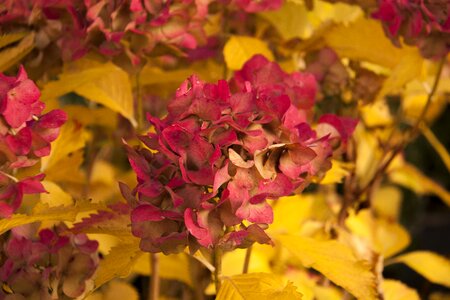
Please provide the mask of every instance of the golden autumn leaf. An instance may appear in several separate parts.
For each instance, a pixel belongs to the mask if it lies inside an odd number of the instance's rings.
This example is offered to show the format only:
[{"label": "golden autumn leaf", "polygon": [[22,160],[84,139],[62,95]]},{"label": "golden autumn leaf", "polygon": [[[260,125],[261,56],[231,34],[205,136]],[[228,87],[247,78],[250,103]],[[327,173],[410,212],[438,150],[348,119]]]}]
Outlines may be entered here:
[{"label": "golden autumn leaf", "polygon": [[332,161],[332,165],[331,169],[326,172],[325,177],[318,183],[323,184],[330,184],[341,183],[346,176],[350,174],[351,169],[353,169],[354,165],[333,159]]},{"label": "golden autumn leaf", "polygon": [[28,33],[29,32],[22,31],[24,32],[19,32],[11,33],[0,35],[0,48],[2,48],[8,45],[18,41],[25,37]]},{"label": "golden autumn leaf", "polygon": [[77,215],[82,212],[92,210],[99,208],[98,205],[91,204],[87,202],[83,202],[72,206],[63,206],[51,207],[47,204],[42,203],[38,203],[33,209],[32,213],[30,215],[20,214],[14,214],[9,218],[0,220],[0,235],[11,229],[18,226],[32,223],[36,222],[47,221],[74,221]]},{"label": "golden autumn leaf", "polygon": [[263,18],[267,19],[277,30],[282,37],[286,40],[294,38],[306,38],[310,37],[314,28],[310,21],[308,19],[308,13],[307,9],[304,5],[297,3],[286,1],[280,9],[275,11],[265,12],[260,14]]},{"label": "golden autumn leaf", "polygon": [[127,241],[115,247],[111,248],[110,252],[101,260],[96,274],[95,281],[95,287],[97,288],[109,281],[117,277],[125,277],[129,275],[131,271],[133,266],[137,261],[137,260],[143,253],[139,247],[139,239],[131,238]]},{"label": "golden autumn leaf", "polygon": [[58,137],[52,144],[52,150],[49,156],[42,158],[41,171],[45,173],[48,179],[55,180],[55,177],[59,179],[64,178],[71,177],[78,172],[78,167],[81,163],[83,158],[82,155],[77,155],[77,151],[84,148],[89,137],[88,133],[80,124],[73,122],[68,122],[64,124]]},{"label": "golden autumn leaf", "polygon": [[391,280],[385,279],[382,283],[382,287],[384,298],[386,300],[420,300],[420,298],[416,291],[399,281],[395,280]]},{"label": "golden autumn leaf", "polygon": [[444,145],[442,144],[431,130],[430,128],[425,125],[421,124],[423,125],[420,128],[422,133],[430,144],[435,150],[437,152],[448,171],[450,171],[450,155]]},{"label": "golden autumn leaf", "polygon": [[134,108],[132,90],[129,75],[123,70],[111,62],[103,63],[87,58],[81,60],[73,63],[65,68],[65,71],[60,75],[58,80],[47,83],[42,90],[42,98],[44,101],[64,95],[70,92],[74,92],[92,101],[103,105],[116,112],[121,114],[130,121],[134,125],[138,124],[134,118]]},{"label": "golden autumn leaf", "polygon": [[340,25],[328,31],[324,37],[328,46],[332,47],[340,56],[362,61],[366,61],[390,68],[394,68],[401,60],[406,51],[418,51],[412,47],[396,48],[385,35],[383,31],[382,26],[378,21],[364,18],[360,18],[351,24],[351,26]]},{"label": "golden autumn leaf", "polygon": [[403,263],[405,264],[426,278],[430,281],[434,283],[450,287],[450,260],[442,256],[432,252],[428,251],[413,251],[395,258],[394,257],[393,263]]},{"label": "golden autumn leaf", "polygon": [[302,299],[301,294],[296,291],[296,287],[289,282],[286,285],[277,275],[266,273],[251,273],[247,274],[243,274],[230,277],[224,277],[223,279],[222,286],[219,291],[216,298],[218,300],[263,300]]},{"label": "golden autumn leaf", "polygon": [[351,214],[346,220],[346,226],[356,235],[363,238],[368,242],[372,249],[381,254],[385,257],[389,257],[399,252],[405,248],[410,244],[410,237],[407,231],[399,224],[395,222],[381,218],[375,218],[369,209],[365,209],[358,212],[358,214]]},{"label": "golden autumn leaf", "polygon": [[51,181],[45,181],[41,182],[48,193],[44,193],[40,195],[40,199],[42,203],[48,204],[50,207],[61,206],[61,205],[66,206],[73,204],[73,200],[71,195],[66,192],[59,186],[55,183]]},{"label": "golden autumn leaf", "polygon": [[266,43],[259,39],[253,37],[243,36],[232,36],[227,42],[224,47],[223,53],[227,67],[232,70],[237,70],[241,68],[247,60],[257,54],[261,54],[270,60],[274,59],[273,55]]},{"label": "golden autumn leaf", "polygon": [[389,170],[389,177],[392,182],[403,186],[410,189],[418,194],[432,194],[436,195],[442,199],[450,207],[450,193],[446,190],[440,185],[425,175],[413,165],[406,163],[402,163],[401,165],[395,166]]},{"label": "golden autumn leaf", "polygon": [[312,268],[320,272],[336,284],[342,287],[359,299],[377,299],[377,294],[376,285],[377,287],[376,277],[367,261],[358,260],[353,253],[351,248],[334,240],[322,241],[304,237],[288,235],[281,235],[276,237],[280,242],[293,256],[301,261],[304,266]]},{"label": "golden autumn leaf", "polygon": [[[34,46],[35,33],[31,32],[22,39],[17,45],[6,48],[0,51],[0,73],[8,69],[17,63],[29,53],[33,50]],[[3,41],[4,43],[7,41]]]}]

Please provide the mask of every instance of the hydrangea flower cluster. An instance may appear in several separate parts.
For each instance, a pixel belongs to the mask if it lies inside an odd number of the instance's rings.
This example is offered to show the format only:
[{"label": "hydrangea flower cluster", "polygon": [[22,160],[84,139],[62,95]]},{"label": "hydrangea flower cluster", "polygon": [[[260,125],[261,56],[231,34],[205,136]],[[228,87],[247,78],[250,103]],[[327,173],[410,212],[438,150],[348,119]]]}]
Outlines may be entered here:
[{"label": "hydrangea flower cluster", "polygon": [[442,57],[446,55],[450,49],[450,2],[439,0],[380,0],[378,10],[372,14],[373,17],[382,21],[386,32],[393,42],[399,45],[399,37],[402,36],[406,43],[418,46],[425,57],[430,58]]},{"label": "hydrangea flower cluster", "polygon": [[78,298],[93,287],[92,278],[97,268],[99,259],[97,251],[98,241],[89,240],[83,233],[74,235],[67,232],[65,227],[60,226],[54,229],[44,229],[39,232],[39,238],[33,238],[30,230],[23,230],[19,227],[12,230],[8,239],[1,245],[0,254],[0,279],[4,285],[0,292],[0,299],[10,300],[31,299],[73,299]]},{"label": "hydrangea flower cluster", "polygon": [[312,118],[316,84],[313,75],[298,73],[286,74],[276,63],[270,62],[262,56],[253,56],[229,82],[222,80],[215,84],[204,83],[193,75],[182,84],[169,104],[167,118],[161,119],[148,116],[156,131],[141,139],[148,148],[132,148],[127,146],[129,161],[137,176],[138,185],[131,191],[122,184],[122,193],[133,208],[131,216],[133,234],[141,239],[141,250],[152,252],[176,253],[188,246],[192,252],[199,247],[217,247],[228,250],[238,247],[246,248],[254,242],[263,243],[272,242],[264,230],[273,220],[273,211],[267,200],[289,195],[306,187],[313,177],[321,177],[329,167],[334,145],[338,147],[341,140],[345,143],[356,125],[356,121],[331,115],[322,115],[315,131],[308,123]]},{"label": "hydrangea flower cluster", "polygon": [[14,176],[20,168],[30,167],[37,163],[41,157],[49,155],[51,150],[50,143],[57,138],[60,128],[68,118],[62,110],[54,110],[42,115],[45,104],[39,100],[40,93],[37,87],[27,76],[25,70],[21,67],[16,77],[11,77],[0,74],[0,217],[7,217],[20,207],[24,194],[41,193],[46,191],[40,182],[43,178],[43,174],[19,180]]},{"label": "hydrangea flower cluster", "polygon": [[37,32],[36,39],[36,47],[40,50],[58,47],[63,60],[73,60],[79,58],[92,49],[96,49],[103,55],[110,56],[126,55],[133,64],[138,64],[143,56],[149,53],[160,43],[171,45],[183,50],[195,49],[200,45],[207,45],[208,40],[203,27],[207,21],[209,5],[214,2],[220,5],[231,5],[248,13],[276,9],[281,6],[282,0],[271,1],[235,0],[230,1],[198,0],[175,0],[171,1],[127,0],[114,1],[98,0],[56,0],[52,1],[38,0],[6,0],[0,7],[0,24],[5,32],[9,29],[16,29],[20,26],[35,28]]}]

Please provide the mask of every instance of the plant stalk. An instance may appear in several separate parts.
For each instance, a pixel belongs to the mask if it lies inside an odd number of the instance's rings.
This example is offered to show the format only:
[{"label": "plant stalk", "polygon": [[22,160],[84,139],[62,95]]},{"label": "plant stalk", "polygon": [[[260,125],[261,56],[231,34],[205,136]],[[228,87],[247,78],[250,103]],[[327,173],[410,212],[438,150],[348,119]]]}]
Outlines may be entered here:
[{"label": "plant stalk", "polygon": [[252,252],[253,245],[251,245],[251,246],[247,248],[245,258],[243,268],[243,272],[241,273],[245,274],[248,273],[249,265]]},{"label": "plant stalk", "polygon": [[216,291],[216,295],[217,295],[220,289],[221,285],[221,281],[220,276],[221,278],[222,258],[222,250],[218,247],[214,249],[213,256],[213,261],[215,269],[214,272],[214,280]]},{"label": "plant stalk", "polygon": [[159,257],[157,253],[151,253],[150,256],[151,273],[150,280],[150,287],[148,299],[151,300],[158,300],[159,298],[160,283],[159,270]]}]

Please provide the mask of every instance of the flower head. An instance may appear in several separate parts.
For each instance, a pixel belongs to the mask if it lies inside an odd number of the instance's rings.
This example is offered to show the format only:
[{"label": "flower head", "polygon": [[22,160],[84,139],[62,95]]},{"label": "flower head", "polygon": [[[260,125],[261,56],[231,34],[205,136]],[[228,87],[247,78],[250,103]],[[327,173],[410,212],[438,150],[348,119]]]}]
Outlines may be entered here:
[{"label": "flower head", "polygon": [[215,84],[204,83],[193,75],[182,84],[169,104],[167,117],[163,119],[148,117],[156,131],[141,139],[150,150],[143,148],[133,149],[127,146],[129,160],[138,178],[138,184],[133,191],[122,191],[132,206],[132,233],[141,238],[141,248],[146,251],[167,253],[180,251],[188,245],[194,250],[200,247],[221,247],[228,250],[237,247],[247,247],[254,242],[270,243],[270,239],[263,230],[273,221],[273,211],[267,200],[288,195],[307,186],[313,177],[321,177],[330,166],[333,139],[347,140],[355,124],[326,115],[314,131],[309,125],[312,115],[316,85],[313,75],[299,73],[285,74],[277,64],[270,62],[261,56],[255,56],[228,82],[222,80]]}]

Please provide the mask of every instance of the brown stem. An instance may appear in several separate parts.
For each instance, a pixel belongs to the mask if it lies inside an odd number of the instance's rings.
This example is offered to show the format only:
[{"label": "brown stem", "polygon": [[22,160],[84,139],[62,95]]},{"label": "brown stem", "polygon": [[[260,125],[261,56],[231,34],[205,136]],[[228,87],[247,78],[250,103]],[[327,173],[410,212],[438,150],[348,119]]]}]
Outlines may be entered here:
[{"label": "brown stem", "polygon": [[159,274],[159,257],[157,253],[151,253],[150,256],[151,272],[150,283],[150,287],[148,299],[151,300],[158,300],[159,298],[160,281]]},{"label": "brown stem", "polygon": [[390,164],[394,159],[405,147],[411,140],[415,138],[420,131],[420,126],[423,121],[430,106],[433,97],[438,87],[446,57],[444,57],[439,64],[437,73],[431,90],[428,95],[426,103],[418,119],[411,130],[409,136],[404,143],[401,144],[394,148],[390,153],[390,155],[385,161],[378,169],[375,174],[365,187],[359,190],[357,194],[358,197],[366,193],[370,188],[378,179],[378,177],[385,173]]},{"label": "brown stem", "polygon": [[214,272],[214,281],[216,290],[216,294],[218,294],[219,291],[221,286],[221,281],[220,276],[221,278],[222,258],[222,250],[218,247],[214,249],[213,256],[213,261],[215,269]]},{"label": "brown stem", "polygon": [[251,245],[251,246],[247,248],[244,262],[243,269],[243,274],[244,274],[248,273],[249,265],[252,251],[253,245]]},{"label": "brown stem", "polygon": [[140,81],[140,71],[138,71],[135,78],[136,78],[136,99],[137,103],[136,107],[137,111],[136,115],[138,126],[138,130],[142,130],[144,126],[144,125],[143,102]]}]

